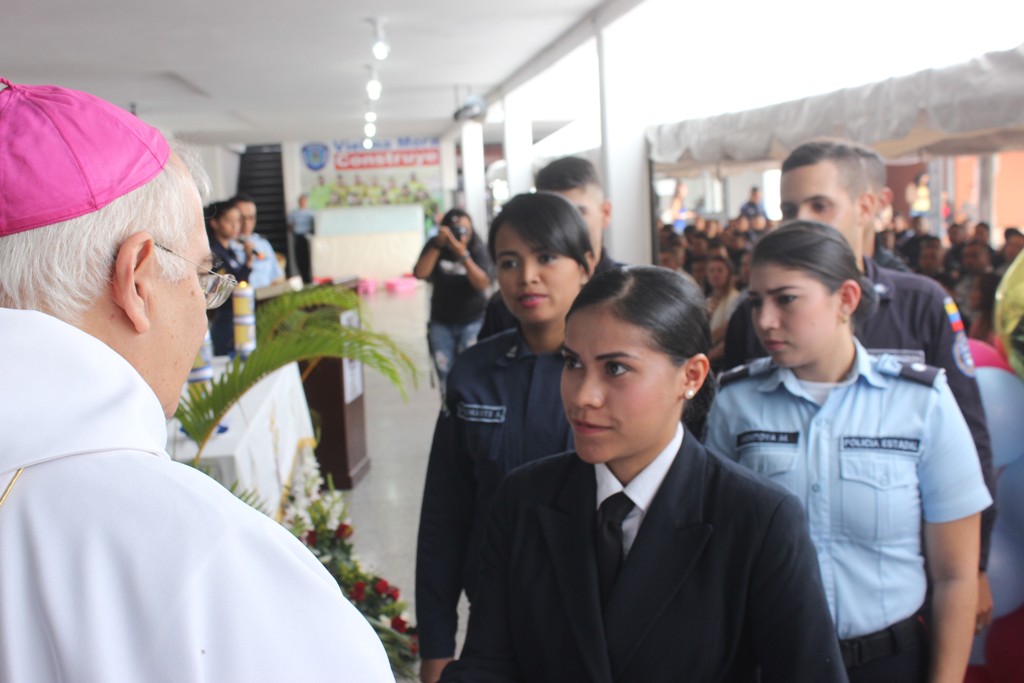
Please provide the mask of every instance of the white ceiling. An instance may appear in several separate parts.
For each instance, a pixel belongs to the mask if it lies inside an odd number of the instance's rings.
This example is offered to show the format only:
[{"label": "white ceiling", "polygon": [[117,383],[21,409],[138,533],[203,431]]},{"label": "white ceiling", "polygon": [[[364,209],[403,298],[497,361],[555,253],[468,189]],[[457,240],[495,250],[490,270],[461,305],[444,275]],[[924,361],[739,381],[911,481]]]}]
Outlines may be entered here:
[{"label": "white ceiling", "polygon": [[[406,135],[438,136],[451,126],[453,114],[468,93],[487,94],[602,5],[602,0],[380,0],[173,0],[4,0],[0,20],[0,74],[15,82],[56,84],[88,91],[127,108],[134,105],[139,116],[169,133],[206,143],[259,143],[316,138],[361,138],[372,33],[367,17],[383,17],[392,49],[390,57],[378,65],[384,95],[377,105],[379,138]],[[535,136],[551,130],[561,121],[535,124]]]}]

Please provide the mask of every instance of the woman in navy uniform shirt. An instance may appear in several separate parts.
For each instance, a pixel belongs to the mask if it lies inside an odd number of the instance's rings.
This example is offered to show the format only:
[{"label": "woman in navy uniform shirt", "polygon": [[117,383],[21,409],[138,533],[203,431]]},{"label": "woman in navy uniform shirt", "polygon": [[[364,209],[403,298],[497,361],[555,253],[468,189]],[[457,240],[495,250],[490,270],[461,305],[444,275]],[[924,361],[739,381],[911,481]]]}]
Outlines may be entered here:
[{"label": "woman in navy uniform shirt", "polygon": [[[207,232],[211,250],[217,263],[215,270],[221,275],[233,275],[238,283],[249,281],[254,262],[253,246],[247,243],[241,256],[232,248],[241,233],[242,221],[241,211],[234,199],[212,203],[206,210],[208,228]],[[230,354],[234,349],[233,311],[231,305],[219,307],[209,313],[211,320],[211,336],[214,354],[219,356]]]},{"label": "woman in navy uniform shirt", "polygon": [[560,406],[558,386],[562,363],[559,353],[564,336],[565,316],[582,285],[587,281],[595,260],[585,224],[574,206],[559,195],[542,193],[518,196],[506,203],[490,227],[488,243],[503,301],[519,322],[519,328],[498,334],[464,351],[455,362],[448,377],[445,405],[437,422],[427,472],[419,531],[416,574],[416,599],[423,681],[434,682],[454,655],[458,600],[462,590],[473,600],[483,525],[496,488],[507,472],[524,463],[572,448],[572,435]]},{"label": "woman in navy uniform shirt", "polygon": [[463,655],[444,671],[444,683],[654,683],[688,681],[703,683],[832,683],[846,680],[800,503],[794,496],[737,466],[709,454],[680,420],[699,418],[714,394],[708,381],[710,334],[703,293],[679,273],[649,266],[613,270],[595,276],[575,301],[567,321],[561,391],[564,408],[574,433],[576,450],[521,467],[506,478],[496,497],[482,553],[481,572]]},{"label": "woman in navy uniform shirt", "polygon": [[[855,338],[851,319],[871,315],[873,289],[864,286],[852,251],[835,228],[800,220],[764,237],[754,249],[749,288],[754,329],[771,356],[723,375],[722,389],[708,420],[707,445],[787,488],[803,500],[827,595],[851,682],[963,681],[972,640],[977,584],[979,512],[990,505],[970,433],[941,370],[918,363],[905,365],[889,355],[873,359]],[[923,630],[920,612],[926,607],[930,636]],[[923,605],[930,577],[931,604]]]}]

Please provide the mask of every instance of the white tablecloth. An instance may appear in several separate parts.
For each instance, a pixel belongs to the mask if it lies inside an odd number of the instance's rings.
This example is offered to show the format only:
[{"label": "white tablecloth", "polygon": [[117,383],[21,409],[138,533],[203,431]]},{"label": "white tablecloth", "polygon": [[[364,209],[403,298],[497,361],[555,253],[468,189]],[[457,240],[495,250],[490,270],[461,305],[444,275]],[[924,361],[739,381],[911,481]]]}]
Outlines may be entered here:
[{"label": "white tablecloth", "polygon": [[[236,491],[252,491],[257,495],[266,511],[273,515],[280,515],[283,494],[290,480],[297,452],[313,445],[313,429],[297,365],[293,363],[269,375],[244,395],[228,414],[223,423],[228,429],[223,433],[214,435],[207,444],[198,465],[226,487],[236,486]],[[168,452],[174,460],[189,462],[196,456],[197,445],[182,432],[176,419],[168,423]],[[215,372],[219,374],[226,362],[226,358],[215,358],[214,363]]]}]

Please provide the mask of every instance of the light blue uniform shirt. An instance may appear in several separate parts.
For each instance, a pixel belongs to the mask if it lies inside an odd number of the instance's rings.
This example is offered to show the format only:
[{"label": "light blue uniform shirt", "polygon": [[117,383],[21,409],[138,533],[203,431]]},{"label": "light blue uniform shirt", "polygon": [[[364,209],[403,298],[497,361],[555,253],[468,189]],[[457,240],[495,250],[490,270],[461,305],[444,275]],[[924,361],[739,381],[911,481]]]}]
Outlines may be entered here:
[{"label": "light blue uniform shirt", "polygon": [[[253,243],[255,249],[261,257],[254,258],[249,281],[250,285],[255,288],[265,287],[284,275],[277,260],[276,255],[270,242],[265,238],[254,232],[249,238]],[[244,263],[245,257],[245,250],[241,243],[232,243],[232,248]]]},{"label": "light blue uniform shirt", "polygon": [[[833,389],[821,406],[814,402],[791,371],[763,359],[749,365],[749,376],[726,384],[721,390],[708,417],[708,448],[740,463],[788,489],[804,502],[830,609],[841,640],[875,632],[915,614],[924,601],[927,583],[921,544],[922,522],[941,523],[961,519],[987,508],[992,501],[985,487],[972,437],[941,370],[930,385],[900,376],[902,364],[890,355],[873,359],[856,340],[855,381]],[[926,366],[914,364],[917,378]]]}]

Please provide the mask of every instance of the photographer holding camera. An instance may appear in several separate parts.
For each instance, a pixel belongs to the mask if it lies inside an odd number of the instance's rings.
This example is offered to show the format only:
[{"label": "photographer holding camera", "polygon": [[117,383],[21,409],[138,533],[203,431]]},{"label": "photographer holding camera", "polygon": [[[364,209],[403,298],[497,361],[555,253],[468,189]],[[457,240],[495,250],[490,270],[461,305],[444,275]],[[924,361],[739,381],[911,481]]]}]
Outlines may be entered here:
[{"label": "photographer holding camera", "polygon": [[448,373],[456,356],[476,342],[487,303],[486,291],[491,281],[491,264],[485,245],[476,235],[469,215],[461,209],[451,209],[443,216],[437,234],[427,241],[412,271],[417,278],[430,282],[432,287],[430,320],[428,324],[428,343],[438,376],[443,397]]}]

